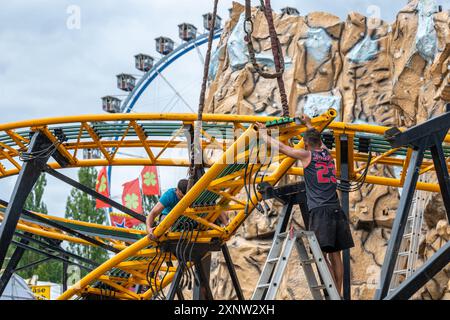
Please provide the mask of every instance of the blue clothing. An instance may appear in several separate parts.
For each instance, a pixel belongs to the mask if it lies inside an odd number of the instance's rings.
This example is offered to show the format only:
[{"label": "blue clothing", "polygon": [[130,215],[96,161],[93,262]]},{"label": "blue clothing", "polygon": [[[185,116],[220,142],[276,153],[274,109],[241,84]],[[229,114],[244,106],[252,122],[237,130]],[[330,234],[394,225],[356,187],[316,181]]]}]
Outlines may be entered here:
[{"label": "blue clothing", "polygon": [[172,188],[168,190],[160,197],[159,201],[164,207],[164,208],[161,214],[162,216],[169,214],[172,209],[178,204],[179,200],[176,193],[176,188]]}]

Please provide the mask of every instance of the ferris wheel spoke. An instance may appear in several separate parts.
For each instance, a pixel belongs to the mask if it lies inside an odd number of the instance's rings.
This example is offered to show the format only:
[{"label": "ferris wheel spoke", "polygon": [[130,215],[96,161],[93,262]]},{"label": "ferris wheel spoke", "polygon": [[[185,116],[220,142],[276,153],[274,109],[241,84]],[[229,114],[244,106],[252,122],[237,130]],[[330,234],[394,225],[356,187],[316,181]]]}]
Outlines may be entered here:
[{"label": "ferris wheel spoke", "polygon": [[199,48],[196,44],[194,44],[196,51],[200,60],[200,62],[203,66],[205,62],[205,61],[204,57]]},{"label": "ferris wheel spoke", "polygon": [[157,72],[159,76],[173,91],[186,106],[194,113],[196,112],[194,110],[189,104],[176,89],[167,79],[168,78],[164,77],[157,69],[156,73]]}]

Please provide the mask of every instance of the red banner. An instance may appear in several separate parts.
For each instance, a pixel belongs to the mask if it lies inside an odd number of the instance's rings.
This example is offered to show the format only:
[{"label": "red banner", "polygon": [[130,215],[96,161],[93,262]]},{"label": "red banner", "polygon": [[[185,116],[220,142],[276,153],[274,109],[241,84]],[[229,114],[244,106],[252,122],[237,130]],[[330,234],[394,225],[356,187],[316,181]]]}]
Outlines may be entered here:
[{"label": "red banner", "polygon": [[131,181],[124,184],[123,185],[122,204],[128,208],[138,213],[142,214],[143,212],[142,203],[142,199],[139,184],[139,180],[138,178],[136,179]]},{"label": "red banner", "polygon": [[[111,212],[110,215],[111,222],[111,226],[115,227],[128,228],[142,229],[145,230],[142,222],[125,214],[121,213]],[[142,223],[142,228],[136,228],[136,226],[140,226]]]},{"label": "red banner", "polygon": [[160,189],[159,185],[158,172],[156,167],[154,166],[145,166],[142,171],[141,173],[142,187],[142,191],[144,195],[160,195]]},{"label": "red banner", "polygon": [[[98,175],[96,184],[96,188],[95,188],[97,192],[109,198],[110,197],[109,192],[107,174],[106,167],[103,167],[100,171]],[[97,199],[96,200],[96,209],[111,207],[110,205],[101,201]]]}]

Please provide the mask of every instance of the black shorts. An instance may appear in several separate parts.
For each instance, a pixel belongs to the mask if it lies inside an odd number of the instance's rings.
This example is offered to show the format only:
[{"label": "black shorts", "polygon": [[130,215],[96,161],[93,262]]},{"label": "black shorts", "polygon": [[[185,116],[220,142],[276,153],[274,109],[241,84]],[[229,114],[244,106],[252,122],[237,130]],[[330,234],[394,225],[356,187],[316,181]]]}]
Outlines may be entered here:
[{"label": "black shorts", "polygon": [[351,233],[348,219],[342,209],[338,207],[320,207],[310,210],[309,225],[309,230],[314,231],[322,251],[329,253],[344,250],[354,247],[354,244]]}]

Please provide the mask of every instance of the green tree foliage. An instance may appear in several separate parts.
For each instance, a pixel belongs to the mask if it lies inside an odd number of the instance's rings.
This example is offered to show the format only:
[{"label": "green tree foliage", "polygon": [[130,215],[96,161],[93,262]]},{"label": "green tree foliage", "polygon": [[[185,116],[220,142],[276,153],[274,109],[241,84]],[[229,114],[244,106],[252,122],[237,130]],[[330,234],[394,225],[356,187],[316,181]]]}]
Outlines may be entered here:
[{"label": "green tree foliage", "polygon": [[[95,199],[80,190],[73,188],[67,200],[66,205],[65,218],[82,221],[99,224],[104,224],[105,220],[105,213],[103,209],[95,209]],[[101,264],[108,258],[108,254],[106,250],[98,247],[78,244],[70,243],[68,249],[71,252]],[[80,183],[92,189],[95,189],[97,174],[97,169],[90,167],[80,168],[78,175],[78,179]],[[82,275],[84,275],[86,271],[82,270]]]},{"label": "green tree foliage", "polygon": [[159,197],[155,195],[143,195],[143,206],[144,214],[147,215],[156,204],[159,200]]}]

